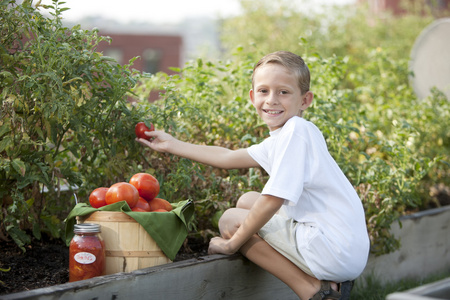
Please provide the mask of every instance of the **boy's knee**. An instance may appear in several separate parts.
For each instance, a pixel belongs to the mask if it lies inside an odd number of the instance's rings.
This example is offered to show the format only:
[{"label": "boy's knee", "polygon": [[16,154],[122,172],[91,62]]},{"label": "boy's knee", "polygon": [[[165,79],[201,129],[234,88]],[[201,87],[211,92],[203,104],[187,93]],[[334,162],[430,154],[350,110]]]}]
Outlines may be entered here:
[{"label": "boy's knee", "polygon": [[224,228],[234,221],[236,219],[235,214],[234,212],[235,208],[229,208],[223,213],[219,220],[218,224],[220,229]]},{"label": "boy's knee", "polygon": [[238,200],[236,206],[238,208],[251,209],[251,208],[256,201],[260,195],[260,193],[259,192],[251,191],[250,192],[244,193]]},{"label": "boy's knee", "polygon": [[230,208],[225,211],[220,218],[218,224],[219,230],[223,238],[231,238],[231,237],[233,233],[230,229],[235,226],[232,224],[234,221],[233,212],[233,208]]},{"label": "boy's knee", "polygon": [[227,238],[231,238],[231,237],[239,227],[248,214],[248,210],[237,208],[230,208],[225,211],[219,220],[218,224],[220,233],[221,233],[222,237]]}]

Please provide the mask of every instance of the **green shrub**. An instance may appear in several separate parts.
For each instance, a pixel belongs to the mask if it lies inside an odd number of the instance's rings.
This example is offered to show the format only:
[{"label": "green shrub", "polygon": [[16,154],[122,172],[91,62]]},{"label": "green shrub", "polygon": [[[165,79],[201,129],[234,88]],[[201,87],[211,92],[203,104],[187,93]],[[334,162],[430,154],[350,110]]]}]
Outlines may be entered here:
[{"label": "green shrub", "polygon": [[[157,153],[136,144],[132,128],[137,121],[150,119],[157,129],[163,129],[186,141],[235,149],[258,143],[268,136],[268,130],[256,114],[248,98],[253,66],[260,57],[269,52],[282,49],[300,53],[312,71],[312,89],[315,94],[314,104],[305,112],[305,118],[311,120],[322,130],[331,153],[354,186],[363,201],[373,252],[379,254],[395,250],[400,244],[389,232],[390,226],[400,215],[432,206],[435,201],[429,194],[430,188],[438,184],[449,185],[449,101],[437,89],[428,99],[418,99],[409,84],[408,58],[404,56],[429,18],[411,14],[401,18],[371,19],[372,23],[366,23],[367,11],[335,10],[336,18],[304,14],[291,7],[289,1],[242,1],[245,15],[223,21],[223,39],[229,50],[220,61],[197,60],[189,62],[173,76],[161,73],[149,77],[129,71],[130,65],[122,66],[95,51],[96,45],[108,39],[98,36],[96,31],[85,31],[76,26],[70,30],[61,26],[62,10],[56,0],[50,8],[53,18],[45,18],[27,2],[16,6],[13,1],[1,1],[1,57],[0,184],[2,233],[8,233],[21,246],[30,239],[24,230],[32,229],[36,237],[44,230],[58,237],[61,219],[74,204],[74,200],[58,197],[58,186],[60,182],[79,186],[78,195],[85,202],[90,189],[128,179],[133,172],[144,171],[154,174],[161,183],[160,197],[173,202],[189,198],[194,200],[197,214],[194,230],[205,238],[217,233],[217,220],[225,209],[234,205],[242,192],[262,189],[268,175],[258,168],[248,170],[220,170],[167,154]],[[147,102],[150,91],[161,91],[160,99],[154,103]],[[131,89],[133,102],[126,101]],[[48,188],[49,193],[42,193],[43,185]]]},{"label": "green shrub", "polygon": [[[20,247],[30,241],[29,230],[38,239],[43,231],[59,238],[62,227],[62,220],[75,203],[70,193],[66,198],[61,198],[60,185],[65,184],[71,188],[78,186],[78,195],[83,198],[95,187],[107,185],[122,180],[138,167],[141,147],[134,141],[134,125],[147,114],[142,109],[131,106],[127,101],[127,93],[135,84],[136,80],[128,65],[123,66],[95,51],[99,42],[107,42],[108,38],[99,36],[97,31],[82,30],[79,26],[69,29],[62,26],[61,13],[68,8],[61,8],[59,1],[54,0],[52,5],[32,7],[30,0],[17,5],[14,1],[0,1],[0,93],[1,97],[0,126],[0,198],[2,209],[0,216],[2,237],[9,235]],[[48,10],[52,17],[45,17],[40,10]],[[44,186],[49,191],[44,193]]]},{"label": "green shrub", "polygon": [[[251,104],[247,99],[253,60],[236,60],[224,62],[204,62],[200,59],[189,63],[182,69],[177,69],[182,75],[170,76],[160,73],[150,78],[143,79],[134,90],[139,104],[150,112],[151,119],[157,129],[164,129],[182,140],[209,145],[217,145],[231,148],[244,147],[262,138],[266,133],[265,126],[258,121],[257,116],[251,108]],[[146,162],[142,168],[151,170],[157,177],[161,185],[160,196],[171,201],[188,198],[193,199],[196,205],[197,215],[195,223],[198,232],[206,238],[211,234],[217,234],[217,219],[225,209],[235,204],[242,191],[262,188],[263,175],[260,170],[235,170],[227,171],[217,169],[167,154],[157,153],[145,148]],[[147,99],[151,90],[161,90],[161,99],[154,103],[148,103]],[[211,224],[211,219],[216,220]]]},{"label": "green shrub", "polygon": [[[433,200],[425,192],[430,186],[440,182],[449,183],[448,162],[448,134],[445,129],[448,124],[448,101],[439,92],[427,99],[417,99],[409,85],[408,59],[401,55],[411,46],[422,25],[431,19],[410,15],[401,19],[390,18],[385,20],[386,27],[376,20],[370,25],[366,20],[367,12],[361,11],[359,15],[352,11],[345,18],[327,19],[327,23],[313,15],[306,16],[289,7],[288,1],[243,1],[244,15],[224,21],[223,39],[230,50],[229,61],[207,62],[200,60],[189,62],[180,72],[180,76],[170,77],[160,74],[142,85],[135,93],[144,95],[152,88],[162,90],[161,100],[151,107],[155,123],[183,140],[211,145],[220,145],[233,149],[259,142],[267,136],[267,129],[257,117],[248,99],[248,91],[251,86],[250,78],[253,65],[263,54],[280,49],[288,50],[301,54],[307,62],[312,72],[312,89],[315,94],[314,104],[305,112],[305,118],[317,124],[324,134],[331,153],[356,189],[364,204],[373,253],[382,254],[398,249],[399,241],[390,234],[389,227],[401,215],[427,207]],[[200,219],[212,218],[228,207],[233,205],[241,193],[247,190],[260,190],[268,176],[258,169],[240,170],[229,172],[218,170],[163,155],[168,174],[164,176],[169,189],[180,186],[187,187],[178,197],[185,193],[197,201]],[[398,33],[407,26],[407,34],[401,39],[395,33],[385,34],[393,25]],[[352,26],[349,36],[343,41],[337,31]],[[162,160],[160,154],[148,153],[156,166]],[[198,224],[200,230],[211,231],[209,223]],[[243,46],[231,48],[243,41],[248,42]],[[225,189],[216,189],[226,181]],[[345,11],[335,11],[342,16]],[[354,36],[357,42],[349,41]],[[194,189],[188,187],[194,182]],[[267,9],[273,6],[279,9]]]}]

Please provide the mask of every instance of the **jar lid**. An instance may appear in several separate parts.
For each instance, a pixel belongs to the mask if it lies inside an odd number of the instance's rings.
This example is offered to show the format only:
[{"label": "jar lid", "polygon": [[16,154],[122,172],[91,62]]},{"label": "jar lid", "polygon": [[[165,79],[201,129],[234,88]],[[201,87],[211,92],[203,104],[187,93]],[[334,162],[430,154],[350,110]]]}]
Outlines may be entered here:
[{"label": "jar lid", "polygon": [[74,233],[97,233],[101,232],[101,227],[99,224],[89,223],[83,223],[81,224],[75,224],[74,227]]}]

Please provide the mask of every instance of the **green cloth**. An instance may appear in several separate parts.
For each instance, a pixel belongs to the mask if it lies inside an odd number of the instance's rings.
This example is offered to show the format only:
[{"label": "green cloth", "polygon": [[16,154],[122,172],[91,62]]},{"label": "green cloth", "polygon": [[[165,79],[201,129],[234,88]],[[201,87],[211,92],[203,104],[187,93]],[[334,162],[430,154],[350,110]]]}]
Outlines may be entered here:
[{"label": "green cloth", "polygon": [[74,235],[73,231],[77,216],[84,216],[92,213],[96,211],[113,211],[122,212],[130,216],[143,226],[143,227],[154,240],[169,259],[173,261],[187,236],[189,224],[192,220],[194,212],[194,206],[192,201],[188,200],[184,200],[177,203],[172,203],[173,210],[169,212],[133,212],[125,201],[122,201],[96,209],[85,203],[80,203],[76,205],[65,220],[66,224],[65,230],[66,236],[66,243],[68,246]]}]

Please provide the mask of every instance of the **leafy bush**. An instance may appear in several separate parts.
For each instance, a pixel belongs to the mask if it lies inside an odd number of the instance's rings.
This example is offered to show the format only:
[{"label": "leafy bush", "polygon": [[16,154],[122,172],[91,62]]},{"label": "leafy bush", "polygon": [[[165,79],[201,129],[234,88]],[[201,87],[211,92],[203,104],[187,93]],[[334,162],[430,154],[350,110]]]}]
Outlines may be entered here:
[{"label": "leafy bush", "polygon": [[[430,186],[442,182],[448,185],[449,138],[447,133],[449,102],[438,92],[427,99],[417,99],[409,85],[408,59],[401,55],[409,48],[425,23],[431,19],[410,15],[401,19],[390,18],[383,21],[390,26],[377,23],[368,24],[365,18],[368,14],[363,11],[349,11],[345,18],[326,19],[328,23],[320,22],[317,16],[307,16],[290,8],[288,1],[242,1],[244,15],[224,21],[223,40],[232,51],[229,61],[207,62],[199,60],[188,63],[179,76],[171,77],[161,74],[142,84],[136,93],[143,98],[152,88],[162,90],[161,100],[150,108],[155,123],[180,138],[191,142],[225,146],[232,149],[258,142],[267,136],[267,129],[258,119],[248,99],[251,71],[254,63],[264,54],[281,49],[300,53],[306,60],[312,72],[312,88],[316,96],[313,106],[305,112],[305,118],[317,124],[324,134],[330,151],[358,192],[364,203],[373,253],[380,254],[396,250],[400,243],[389,232],[390,225],[402,214],[428,207],[433,200],[426,192]],[[224,209],[234,204],[241,193],[247,190],[260,190],[267,178],[262,170],[256,169],[224,172],[179,159],[149,152],[153,166],[161,160],[168,173],[164,177],[171,194],[174,187],[184,187],[176,197],[186,194],[198,201],[199,216],[213,218]],[[404,35],[402,40],[395,34],[384,34],[393,27]],[[336,32],[352,26],[349,36],[343,37]],[[207,223],[198,224],[200,229],[212,230]],[[249,42],[237,48],[231,48],[243,40]],[[335,11],[338,15],[343,16],[345,11]],[[226,181],[225,189],[217,188]],[[188,186],[194,182],[194,189]]]},{"label": "leafy bush", "polygon": [[[188,63],[183,69],[176,69],[181,75],[170,76],[160,73],[150,78],[143,79],[134,90],[138,103],[150,112],[151,119],[157,129],[164,129],[182,140],[209,145],[217,145],[232,148],[249,146],[249,141],[261,140],[265,133],[265,126],[258,121],[257,116],[251,108],[251,104],[247,99],[253,60],[237,60],[225,62],[205,62],[199,59]],[[145,148],[146,163],[142,166],[156,174],[161,186],[160,196],[174,202],[178,199],[190,198],[195,201],[197,212],[196,224],[198,233],[206,237],[217,232],[217,219],[225,209],[235,204],[242,191],[262,188],[263,174],[258,170],[234,170],[228,171],[216,169],[181,158],[166,154],[157,153]],[[148,103],[147,99],[151,90],[162,90],[161,99],[155,103]]]},{"label": "leafy bush", "polygon": [[[80,198],[85,198],[91,189],[125,179],[138,170],[155,174],[161,185],[160,196],[172,202],[189,198],[194,200],[197,214],[195,231],[206,237],[217,233],[217,220],[225,209],[234,205],[242,192],[262,189],[267,177],[263,170],[256,168],[248,170],[220,170],[167,154],[156,153],[135,143],[132,128],[136,122],[149,117],[157,129],[164,129],[182,140],[209,145],[217,145],[234,149],[260,142],[268,135],[267,128],[258,117],[248,99],[253,65],[263,54],[280,49],[293,51],[303,56],[312,71],[312,89],[315,94],[314,104],[305,112],[305,118],[314,122],[323,132],[330,151],[362,198],[374,253],[381,254],[397,249],[399,242],[389,233],[389,227],[400,215],[431,206],[435,200],[428,193],[433,184],[449,185],[449,101],[437,90],[428,99],[417,99],[409,84],[408,58],[403,57],[429,18],[411,14],[401,18],[370,19],[372,23],[367,23],[368,11],[335,10],[336,18],[323,18],[298,12],[289,1],[250,1],[241,1],[245,15],[223,21],[223,39],[229,51],[225,55],[228,59],[216,61],[195,60],[176,70],[180,74],[171,76],[161,73],[149,77],[129,71],[130,65],[121,66],[95,51],[96,45],[108,38],[98,36],[96,31],[85,31],[76,26],[70,30],[62,27],[60,17],[62,10],[56,0],[51,8],[54,18],[46,19],[27,2],[20,6],[3,0],[1,15],[1,95],[2,105],[0,125],[0,198],[2,202],[2,229],[22,245],[28,238],[22,229],[32,228],[36,237],[42,231],[49,231],[57,237],[60,218],[75,203],[57,196],[59,180],[63,180],[70,186],[78,185]],[[150,91],[161,91],[160,98],[155,104],[147,102]],[[127,93],[131,88],[133,102],[127,102]],[[41,193],[44,185],[49,189],[49,193]],[[243,40],[249,43],[237,47]]]},{"label": "leafy bush", "polygon": [[369,10],[366,4],[361,3],[349,5],[327,5],[314,12],[308,11],[308,1],[270,0],[241,0],[242,14],[236,17],[224,20],[221,32],[221,38],[226,49],[232,50],[238,45],[242,45],[250,51],[257,53],[256,57],[281,49],[300,53],[304,56],[317,52],[326,57],[336,56],[349,58],[348,63],[351,69],[367,63],[367,51],[379,47],[387,50],[392,59],[404,58],[410,53],[412,44],[422,29],[434,20],[426,2],[415,1],[416,7],[409,8],[410,12],[397,18],[386,12],[378,16]]},{"label": "leafy bush", "polygon": [[[79,26],[69,29],[62,26],[61,13],[68,8],[61,8],[59,1],[54,0],[52,5],[32,7],[30,0],[17,5],[14,1],[0,1],[0,79],[1,106],[0,117],[0,198],[2,209],[0,216],[2,237],[11,236],[20,247],[30,241],[29,230],[39,239],[41,232],[47,232],[56,237],[60,236],[62,221],[74,204],[74,198],[62,197],[60,186],[64,184],[71,188],[78,186],[79,196],[84,196],[95,187],[102,186],[121,180],[136,168],[141,149],[134,140],[134,125],[145,116],[146,112],[127,103],[127,93],[136,81],[129,65],[123,66],[95,51],[99,43],[108,41],[107,37],[99,37],[97,31],[82,30]],[[41,15],[40,9],[50,11],[51,18]]]}]

